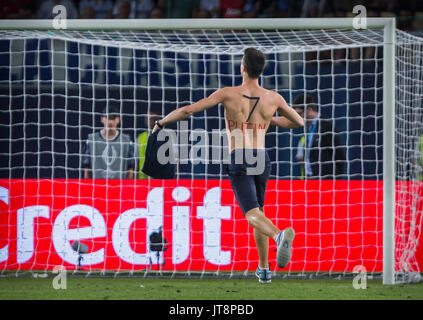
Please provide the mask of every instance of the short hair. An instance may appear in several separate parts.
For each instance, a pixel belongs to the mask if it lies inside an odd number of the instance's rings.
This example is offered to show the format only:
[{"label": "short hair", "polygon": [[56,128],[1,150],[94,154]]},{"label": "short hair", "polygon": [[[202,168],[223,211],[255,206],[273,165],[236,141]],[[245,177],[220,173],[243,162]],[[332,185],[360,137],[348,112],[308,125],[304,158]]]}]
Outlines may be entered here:
[{"label": "short hair", "polygon": [[262,73],[264,70],[266,62],[266,60],[265,56],[261,51],[254,48],[248,48],[244,50],[243,64],[249,77],[253,79],[257,79]]},{"label": "short hair", "polygon": [[109,106],[105,107],[102,112],[101,117],[112,118],[120,117],[120,113],[118,108],[114,105],[109,104]]},{"label": "short hair", "polygon": [[318,106],[315,102],[315,100],[313,96],[309,94],[299,94],[295,99],[292,106],[294,108],[298,108],[305,109],[309,107],[312,108],[313,111],[318,112]]},{"label": "short hair", "polygon": [[160,116],[162,115],[161,106],[156,105],[152,104],[148,109],[147,107],[147,113],[152,113],[157,115]]}]

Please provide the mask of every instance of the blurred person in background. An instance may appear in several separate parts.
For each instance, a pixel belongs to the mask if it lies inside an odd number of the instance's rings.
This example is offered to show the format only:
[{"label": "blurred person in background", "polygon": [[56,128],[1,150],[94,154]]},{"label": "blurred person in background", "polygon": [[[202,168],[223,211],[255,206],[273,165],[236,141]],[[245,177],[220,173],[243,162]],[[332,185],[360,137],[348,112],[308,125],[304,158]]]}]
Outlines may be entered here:
[{"label": "blurred person in background", "polygon": [[155,122],[161,118],[158,112],[153,110],[151,110],[145,115],[144,120],[145,130],[139,134],[137,138],[138,160],[138,174],[137,179],[147,179],[150,177],[145,174],[142,170],[145,160],[145,156],[148,139],[148,137],[155,125]]},{"label": "blurred person in background", "polygon": [[[203,17],[207,17],[208,14],[209,16],[209,17],[216,18],[218,14],[219,4],[219,0],[200,0],[200,11],[202,11],[202,13],[199,13],[199,18]],[[205,13],[207,11],[208,13],[209,14]]]},{"label": "blurred person in background", "polygon": [[275,17],[280,18],[288,18],[289,16],[289,9],[288,4],[289,0],[276,0],[277,3],[275,11]]},{"label": "blurred person in background", "polygon": [[199,9],[200,1],[198,0],[158,0],[158,6],[164,9],[166,13],[166,18],[188,18],[197,17]]},{"label": "blurred person in background", "polygon": [[211,12],[205,9],[200,9],[198,12],[196,17],[195,18],[201,19],[205,19],[212,18],[212,16]]},{"label": "blurred person in background", "polygon": [[[122,2],[127,2],[128,4],[125,4],[125,16],[126,15],[131,19],[139,19],[148,18],[151,12],[155,6],[155,1],[151,0],[117,0],[116,2],[113,10],[113,14],[115,17],[119,15],[119,8]],[[129,9],[128,11],[128,6],[129,4]],[[127,10],[128,12],[127,14],[126,12]]]},{"label": "blurred person in background", "polygon": [[1,2],[0,11],[0,19],[33,19],[38,6],[36,1],[26,0],[5,0]]},{"label": "blurred person in background", "polygon": [[341,178],[344,173],[345,159],[345,155],[338,131],[334,126],[331,119],[321,119],[318,106],[315,102],[314,97],[308,94],[302,94],[296,97],[292,106],[299,115],[303,118],[305,123],[304,128],[304,135],[299,141],[296,157],[296,160],[302,164],[301,174],[301,178],[316,179],[330,179]]},{"label": "blurred person in background", "polygon": [[82,164],[84,171],[84,179],[131,179],[135,178],[136,159],[136,146],[131,140],[129,135],[123,133],[119,130],[120,118],[120,114],[118,106],[110,105],[103,110],[100,120],[103,125],[103,129],[89,135],[83,147]]},{"label": "blurred person in background", "polygon": [[154,19],[161,19],[165,18],[165,14],[163,9],[159,7],[154,7],[156,8],[153,8],[149,15],[149,18]]},{"label": "blurred person in background", "polygon": [[[113,14],[113,1],[111,0],[82,0],[79,2],[79,6],[81,17],[82,19],[82,16],[92,15],[91,11],[94,11],[94,18],[99,19],[109,19],[113,17],[112,12]],[[92,8],[92,10],[88,9],[85,8]]]},{"label": "blurred person in background", "polygon": [[36,15],[37,19],[54,19],[57,15],[59,13],[53,13],[53,10],[56,6],[61,5],[65,7],[66,9],[66,18],[69,19],[77,19],[78,17],[78,11],[76,7],[72,1],[68,0],[45,0],[43,1],[42,1]]},{"label": "blurred person in background", "polygon": [[114,18],[119,19],[129,19],[131,12],[131,6],[129,2],[130,1],[124,0],[117,2],[117,12],[114,16]]},{"label": "blurred person in background", "polygon": [[244,14],[244,9],[247,4],[247,0],[220,0],[219,9],[219,14],[218,14],[220,18],[242,18]]},{"label": "blurred person in background", "polygon": [[80,13],[79,18],[82,19],[96,19],[96,16],[94,8],[89,6],[87,6],[80,10]]},{"label": "blurred person in background", "polygon": [[277,5],[277,1],[275,0],[248,0],[246,5],[244,8],[244,18],[272,18],[276,16]]},{"label": "blurred person in background", "polygon": [[262,17],[265,17],[267,8],[271,5],[273,1],[261,0],[220,0],[219,11],[219,16],[222,18],[254,18],[258,17],[263,13]]},{"label": "blurred person in background", "polygon": [[[312,18],[317,17],[319,16],[318,12],[319,6],[319,1],[317,0],[304,0],[301,10],[300,18]],[[321,1],[320,1],[321,3],[323,2]]]}]

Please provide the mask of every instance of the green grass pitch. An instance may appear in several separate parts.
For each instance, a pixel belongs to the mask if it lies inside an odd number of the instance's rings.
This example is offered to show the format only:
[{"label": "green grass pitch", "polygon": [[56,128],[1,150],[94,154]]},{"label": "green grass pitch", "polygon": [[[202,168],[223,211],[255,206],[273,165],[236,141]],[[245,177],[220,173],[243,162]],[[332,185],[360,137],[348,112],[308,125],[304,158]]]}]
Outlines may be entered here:
[{"label": "green grass pitch", "polygon": [[0,278],[0,300],[28,299],[35,300],[82,300],[86,299],[93,300],[387,300],[423,300],[423,283],[402,285],[383,285],[381,280],[367,280],[367,289],[354,289],[351,279],[337,280],[333,279],[321,280],[274,279],[271,284],[259,284],[257,280],[252,278],[238,279],[195,279],[136,277],[131,278],[95,277],[66,277],[66,289],[53,289],[53,277],[41,278],[17,277],[9,276]]}]

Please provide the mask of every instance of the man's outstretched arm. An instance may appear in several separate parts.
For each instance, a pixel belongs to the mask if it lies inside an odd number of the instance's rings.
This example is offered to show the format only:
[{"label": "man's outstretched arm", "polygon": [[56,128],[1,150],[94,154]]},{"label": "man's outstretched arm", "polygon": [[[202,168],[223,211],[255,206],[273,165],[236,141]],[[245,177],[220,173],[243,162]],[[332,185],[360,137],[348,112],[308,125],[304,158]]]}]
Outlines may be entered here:
[{"label": "man's outstretched arm", "polygon": [[277,102],[279,106],[278,111],[282,116],[276,117],[272,117],[270,125],[278,126],[284,128],[292,129],[302,127],[304,126],[304,121],[302,117],[298,115],[296,111],[287,104],[283,97],[278,94],[277,97],[278,101]]},{"label": "man's outstretched arm", "polygon": [[[224,92],[225,89],[220,89],[215,92],[208,97],[201,100],[191,105],[185,106],[174,110],[165,117],[159,121],[160,126],[166,126],[185,119],[196,113],[207,109],[219,104],[223,102],[225,93]],[[154,128],[153,127],[153,132],[161,128],[156,124]]]},{"label": "man's outstretched arm", "polygon": [[299,124],[288,119],[283,116],[280,116],[276,117],[272,117],[270,124],[270,125],[275,126],[276,126],[288,129],[293,129],[301,127],[303,125],[299,125]]}]

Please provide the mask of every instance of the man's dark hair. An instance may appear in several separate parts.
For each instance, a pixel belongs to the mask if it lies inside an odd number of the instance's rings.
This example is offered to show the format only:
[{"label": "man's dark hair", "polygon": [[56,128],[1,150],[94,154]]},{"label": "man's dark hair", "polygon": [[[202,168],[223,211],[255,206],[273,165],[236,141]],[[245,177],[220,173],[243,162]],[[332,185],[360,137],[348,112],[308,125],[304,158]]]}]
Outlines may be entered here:
[{"label": "man's dark hair", "polygon": [[105,107],[102,112],[101,117],[105,117],[111,119],[113,119],[117,117],[120,117],[120,113],[118,107],[112,104],[109,104],[109,106]]},{"label": "man's dark hair", "polygon": [[318,106],[315,102],[315,100],[313,96],[309,94],[299,94],[295,99],[292,105],[293,108],[300,108],[305,109],[309,107],[312,108],[313,111],[318,112]]},{"label": "man's dark hair", "polygon": [[147,113],[153,113],[159,116],[163,115],[162,114],[161,106],[152,104],[148,109],[147,107]]},{"label": "man's dark hair", "polygon": [[257,79],[262,73],[264,71],[266,60],[265,55],[260,51],[256,49],[252,48],[248,48],[244,50],[243,64],[249,77],[253,79]]}]

